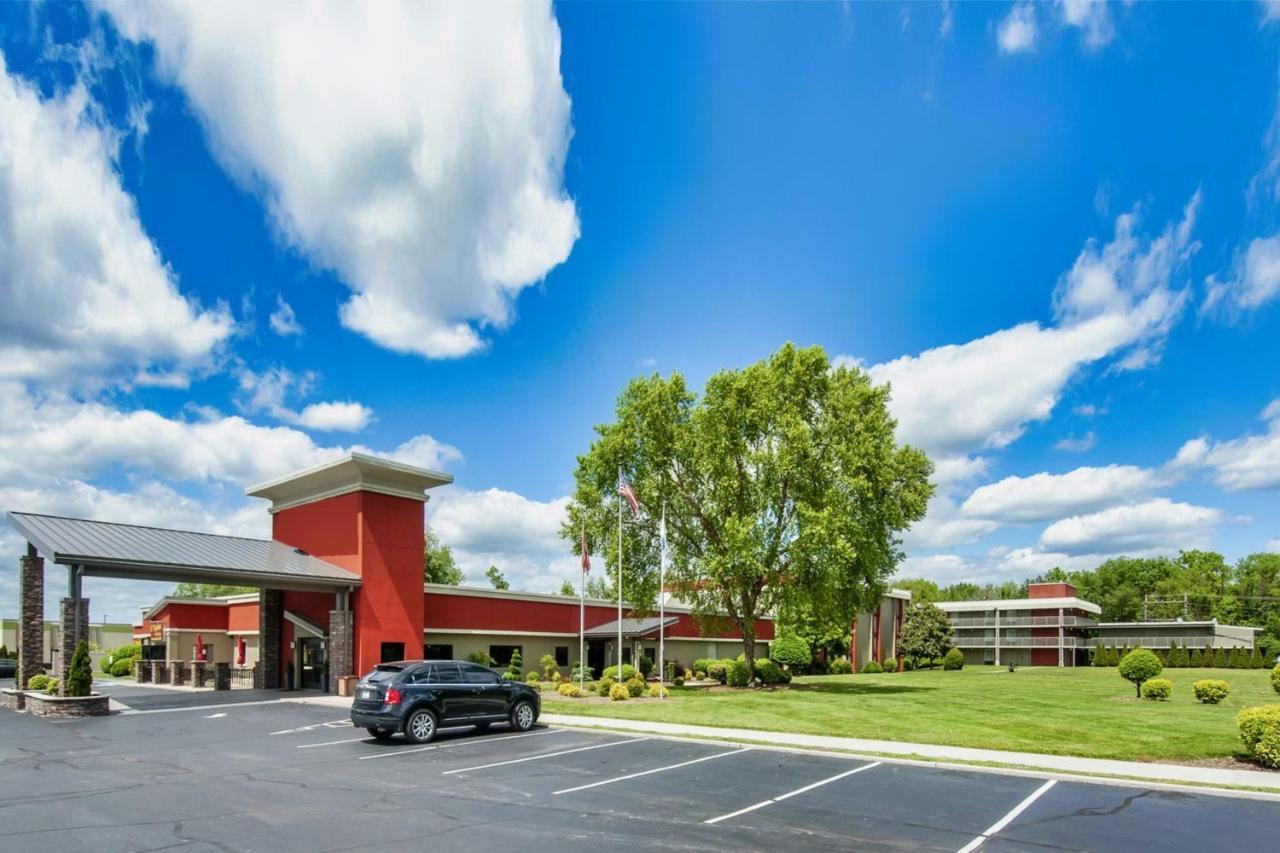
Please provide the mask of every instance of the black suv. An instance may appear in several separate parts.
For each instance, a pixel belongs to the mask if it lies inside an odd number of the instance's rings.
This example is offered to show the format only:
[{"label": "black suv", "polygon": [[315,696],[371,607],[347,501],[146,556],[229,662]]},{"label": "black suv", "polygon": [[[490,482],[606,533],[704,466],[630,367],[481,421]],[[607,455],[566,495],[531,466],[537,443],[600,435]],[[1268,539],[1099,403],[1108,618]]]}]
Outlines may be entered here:
[{"label": "black suv", "polygon": [[352,723],[358,727],[365,727],[376,739],[385,740],[402,731],[410,742],[423,743],[431,740],[439,727],[472,724],[483,731],[493,722],[509,722],[516,731],[526,731],[532,728],[540,712],[540,699],[537,689],[521,682],[501,679],[490,669],[474,663],[454,661],[404,661],[380,664],[358,683],[351,711]]}]

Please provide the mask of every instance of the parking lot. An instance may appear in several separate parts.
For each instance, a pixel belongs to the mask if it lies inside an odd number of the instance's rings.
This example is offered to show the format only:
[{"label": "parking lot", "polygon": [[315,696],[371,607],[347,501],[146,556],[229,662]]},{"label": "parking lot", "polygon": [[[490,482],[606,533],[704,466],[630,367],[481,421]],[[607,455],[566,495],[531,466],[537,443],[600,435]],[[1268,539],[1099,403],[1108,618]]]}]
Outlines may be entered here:
[{"label": "parking lot", "polygon": [[498,728],[484,736],[467,729],[444,730],[430,746],[373,742],[333,708],[273,701],[270,694],[252,694],[235,703],[207,707],[203,696],[121,686],[137,712],[93,720],[53,722],[0,710],[0,850],[272,850],[453,849],[482,850],[660,848],[723,849],[1135,850],[1271,849],[1280,830],[1280,802],[1173,792],[690,741],[543,727],[519,736]]}]

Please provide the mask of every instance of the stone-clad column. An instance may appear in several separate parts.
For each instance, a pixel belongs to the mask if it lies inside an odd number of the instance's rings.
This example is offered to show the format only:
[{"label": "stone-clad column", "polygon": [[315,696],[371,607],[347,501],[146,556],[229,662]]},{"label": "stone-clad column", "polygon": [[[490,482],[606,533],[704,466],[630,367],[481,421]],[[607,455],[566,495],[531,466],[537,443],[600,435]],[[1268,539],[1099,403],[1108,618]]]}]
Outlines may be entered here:
[{"label": "stone-clad column", "polygon": [[281,590],[261,589],[260,594],[259,619],[259,664],[255,672],[255,687],[262,689],[280,689],[280,655],[282,608],[283,597]]},{"label": "stone-clad column", "polygon": [[329,692],[337,694],[339,678],[354,674],[353,639],[353,613],[349,610],[331,610],[330,614],[329,635],[329,669],[330,675]]},{"label": "stone-clad column", "polygon": [[79,611],[76,610],[76,599],[64,598],[60,602],[60,647],[57,661],[55,661],[55,670],[62,683],[62,689],[65,690],[66,679],[77,642],[77,637],[87,640],[88,609],[89,601],[83,598],[79,599]]},{"label": "stone-clad column", "polygon": [[20,605],[18,633],[18,688],[24,688],[29,678],[43,671],[44,639],[44,562],[32,546],[28,546],[28,554],[20,559],[19,586],[19,597]]}]

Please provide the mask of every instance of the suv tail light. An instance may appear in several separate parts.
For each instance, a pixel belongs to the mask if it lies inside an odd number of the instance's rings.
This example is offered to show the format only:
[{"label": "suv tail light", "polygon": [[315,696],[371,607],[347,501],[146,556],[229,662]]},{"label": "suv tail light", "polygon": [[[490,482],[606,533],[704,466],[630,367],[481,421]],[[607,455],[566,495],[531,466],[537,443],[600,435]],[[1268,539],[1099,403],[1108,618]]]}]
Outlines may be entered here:
[{"label": "suv tail light", "polygon": [[398,705],[402,699],[400,692],[395,688],[388,688],[384,700],[385,704],[390,705]]}]

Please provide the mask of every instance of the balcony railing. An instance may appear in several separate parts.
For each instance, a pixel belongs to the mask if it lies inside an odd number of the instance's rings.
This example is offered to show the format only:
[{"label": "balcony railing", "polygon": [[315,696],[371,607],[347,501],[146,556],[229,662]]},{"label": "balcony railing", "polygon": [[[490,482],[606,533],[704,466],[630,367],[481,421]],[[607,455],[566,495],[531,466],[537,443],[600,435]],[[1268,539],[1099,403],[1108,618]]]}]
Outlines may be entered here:
[{"label": "balcony railing", "polygon": [[[1025,616],[1003,617],[998,621],[999,628],[1037,626],[1056,627],[1060,625],[1066,627],[1096,627],[1096,620],[1070,615],[1060,617],[1055,614],[1050,616]],[[995,617],[957,617],[951,619],[952,627],[960,629],[983,628],[994,628],[997,624]]]},{"label": "balcony railing", "polygon": [[[1002,636],[999,641],[1000,648],[1056,648],[1060,645],[1065,648],[1083,648],[1090,644],[1090,640],[1067,635],[1062,638],[1060,643],[1058,637]],[[952,636],[951,641],[952,645],[962,648],[996,648],[996,638],[992,635],[983,637],[963,636]]]}]

